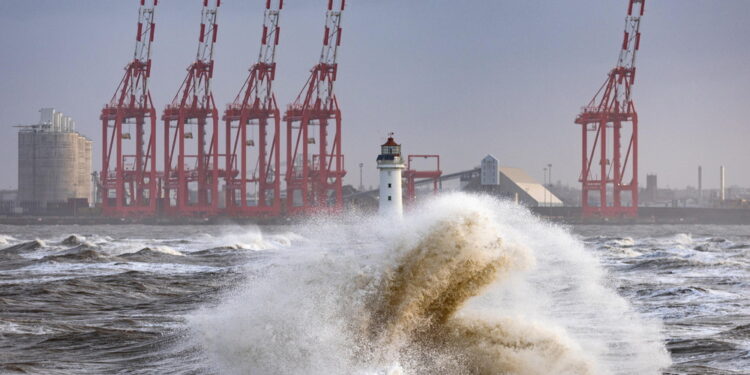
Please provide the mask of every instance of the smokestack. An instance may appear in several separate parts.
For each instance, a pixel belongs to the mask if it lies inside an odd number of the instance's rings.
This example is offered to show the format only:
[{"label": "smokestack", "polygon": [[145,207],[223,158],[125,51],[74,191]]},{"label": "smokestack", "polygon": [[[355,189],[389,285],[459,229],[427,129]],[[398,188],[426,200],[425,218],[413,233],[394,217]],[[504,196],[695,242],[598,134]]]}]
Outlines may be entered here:
[{"label": "smokestack", "polygon": [[719,198],[722,203],[725,199],[725,167],[721,165],[720,170],[720,177],[719,194]]},{"label": "smokestack", "polygon": [[698,197],[699,201],[702,200],[703,196],[702,191],[702,167],[700,166],[698,166]]}]

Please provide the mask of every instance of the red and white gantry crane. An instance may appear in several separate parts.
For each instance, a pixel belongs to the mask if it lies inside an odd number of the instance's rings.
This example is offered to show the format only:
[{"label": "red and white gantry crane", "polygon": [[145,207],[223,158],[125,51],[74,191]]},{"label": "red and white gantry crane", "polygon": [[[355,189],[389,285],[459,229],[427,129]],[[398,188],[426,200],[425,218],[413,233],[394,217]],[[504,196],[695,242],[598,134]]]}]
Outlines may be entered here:
[{"label": "red and white gantry crane", "polygon": [[[224,115],[226,126],[226,185],[226,212],[231,215],[277,216],[281,213],[280,128],[281,116],[272,87],[276,70],[275,53],[280,34],[279,19],[280,11],[283,7],[283,0],[266,0],[260,51],[257,62],[251,66],[249,75],[240,91],[232,103],[227,106]],[[249,193],[255,194],[254,200],[250,198]]]},{"label": "red and white gantry crane", "polygon": [[345,0],[336,0],[336,7],[333,0],[329,0],[322,49],[319,63],[313,67],[309,79],[294,102],[288,106],[285,114],[287,143],[286,172],[286,209],[288,214],[297,214],[307,212],[335,212],[343,209],[343,194],[342,190],[343,178],[346,173],[344,169],[344,157],[341,147],[341,113],[334,90],[338,67],[337,54],[341,41],[341,18],[345,5]]},{"label": "red and white gantry crane", "polygon": [[164,143],[163,209],[166,214],[188,216],[210,216],[219,213],[219,180],[221,172],[219,168],[219,123],[218,112],[213,97],[211,84],[214,68],[213,52],[217,37],[217,13],[221,0],[203,0],[202,16],[196,60],[187,69],[187,75],[174,99],[164,110],[163,115],[165,137]]},{"label": "red and white gantry crane", "polygon": [[[109,216],[144,216],[153,215],[156,211],[157,196],[156,149],[156,115],[148,85],[151,69],[151,47],[155,33],[154,12],[158,0],[146,6],[146,0],[140,0],[139,14],[134,58],[125,68],[125,73],[114,95],[101,112],[103,149],[102,154],[102,168],[100,177],[103,214]],[[134,140],[131,131],[135,131]]]},{"label": "red and white gantry crane", "polygon": [[[617,65],[609,74],[604,84],[593,98],[576,118],[575,123],[582,126],[582,168],[579,180],[582,184],[582,215],[608,217],[637,216],[638,194],[638,116],[632,98],[632,93],[636,72],[636,58],[641,39],[640,22],[644,12],[645,0],[629,0],[623,41]],[[591,192],[597,193],[599,202],[591,204],[589,200]],[[623,201],[623,193],[629,193],[629,204]],[[625,132],[626,142],[622,144],[623,132]],[[611,191],[612,199],[608,199]]]}]

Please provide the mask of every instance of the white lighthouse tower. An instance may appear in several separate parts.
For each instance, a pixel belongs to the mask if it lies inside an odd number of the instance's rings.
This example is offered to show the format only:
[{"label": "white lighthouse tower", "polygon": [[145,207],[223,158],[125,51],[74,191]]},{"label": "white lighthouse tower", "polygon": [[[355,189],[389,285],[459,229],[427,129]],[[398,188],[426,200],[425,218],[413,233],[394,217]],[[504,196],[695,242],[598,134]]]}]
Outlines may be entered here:
[{"label": "white lighthouse tower", "polygon": [[402,171],[405,167],[401,155],[401,146],[394,141],[393,133],[390,133],[386,143],[381,146],[381,152],[377,159],[377,167],[380,173],[379,198],[379,213],[383,216],[402,216],[403,212],[402,193]]}]

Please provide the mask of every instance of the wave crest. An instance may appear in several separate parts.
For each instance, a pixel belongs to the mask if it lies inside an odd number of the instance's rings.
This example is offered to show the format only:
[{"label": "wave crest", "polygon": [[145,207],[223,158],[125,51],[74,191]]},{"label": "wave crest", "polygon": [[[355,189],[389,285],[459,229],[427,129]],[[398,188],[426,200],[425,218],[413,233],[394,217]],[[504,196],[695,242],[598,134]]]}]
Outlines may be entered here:
[{"label": "wave crest", "polygon": [[[567,267],[595,267],[595,261],[581,261],[567,255],[586,256],[569,233],[560,237],[521,208],[487,198],[459,194],[442,196],[406,217],[402,224],[372,219],[360,225],[322,224],[318,235],[251,266],[247,284],[231,292],[218,307],[203,310],[188,317],[195,338],[222,373],[297,374],[434,374],[587,374],[632,373],[617,360],[612,363],[606,348],[649,346],[654,337],[636,338],[622,333],[624,327],[611,325],[625,316],[642,325],[623,299],[598,284],[599,270],[570,276]],[[538,311],[547,305],[530,303],[511,293],[496,299],[496,289],[516,289],[528,299],[541,298],[566,301],[556,309],[570,314],[555,320],[555,312]],[[620,357],[628,362],[643,361],[639,373],[651,373],[668,364],[661,352],[648,359],[639,353],[621,353]],[[550,249],[541,249],[533,238],[547,239],[541,244],[559,246],[560,255],[550,256]],[[597,312],[597,302],[584,298],[595,296],[610,309]],[[577,325],[565,325],[571,317],[588,320]],[[539,273],[552,282],[537,283]],[[544,255],[552,259],[534,259]],[[597,353],[593,348],[605,347]]]},{"label": "wave crest", "polygon": [[438,218],[436,223],[430,225],[423,239],[414,246],[406,250],[393,269],[387,270],[369,307],[370,312],[369,343],[377,348],[400,352],[399,356],[418,360],[407,366],[420,373],[435,372],[494,374],[501,373],[526,374],[586,374],[590,373],[590,365],[569,347],[564,339],[553,333],[513,319],[498,319],[456,316],[470,298],[479,295],[486,287],[513,272],[528,268],[533,262],[529,250],[517,245],[506,244],[490,217],[482,212],[470,211],[456,217]]}]

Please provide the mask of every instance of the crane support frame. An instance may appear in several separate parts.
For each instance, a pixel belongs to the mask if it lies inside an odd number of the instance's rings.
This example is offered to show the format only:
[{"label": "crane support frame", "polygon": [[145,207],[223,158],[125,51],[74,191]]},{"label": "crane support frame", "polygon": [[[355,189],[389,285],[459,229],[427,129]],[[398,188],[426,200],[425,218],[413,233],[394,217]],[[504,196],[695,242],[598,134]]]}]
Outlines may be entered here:
[{"label": "crane support frame", "polygon": [[[440,155],[408,155],[407,160],[407,167],[403,174],[403,177],[406,181],[406,189],[405,204],[410,205],[416,202],[416,179],[431,179],[433,184],[433,194],[438,194],[441,184],[440,179],[442,172],[440,168]],[[431,170],[418,170],[413,168],[412,163],[413,159],[418,159],[435,160],[435,169]]]}]

